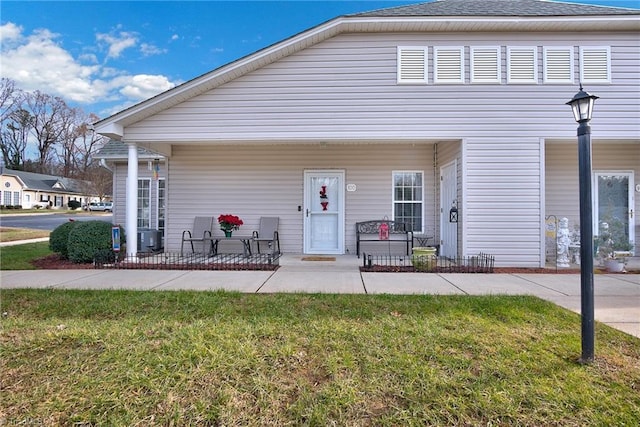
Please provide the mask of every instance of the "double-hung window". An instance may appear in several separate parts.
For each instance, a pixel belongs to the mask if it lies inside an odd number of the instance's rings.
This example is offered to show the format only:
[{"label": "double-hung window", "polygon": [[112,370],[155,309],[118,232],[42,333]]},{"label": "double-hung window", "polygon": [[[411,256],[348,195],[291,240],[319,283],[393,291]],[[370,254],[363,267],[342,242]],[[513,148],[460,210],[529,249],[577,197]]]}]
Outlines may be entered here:
[{"label": "double-hung window", "polygon": [[150,187],[151,179],[138,179],[138,184],[137,197],[138,201],[137,214],[137,224],[138,228],[150,228],[151,215],[150,198]]},{"label": "double-hung window", "polygon": [[423,233],[423,192],[424,184],[422,171],[393,171],[393,220],[406,223],[414,233]]}]

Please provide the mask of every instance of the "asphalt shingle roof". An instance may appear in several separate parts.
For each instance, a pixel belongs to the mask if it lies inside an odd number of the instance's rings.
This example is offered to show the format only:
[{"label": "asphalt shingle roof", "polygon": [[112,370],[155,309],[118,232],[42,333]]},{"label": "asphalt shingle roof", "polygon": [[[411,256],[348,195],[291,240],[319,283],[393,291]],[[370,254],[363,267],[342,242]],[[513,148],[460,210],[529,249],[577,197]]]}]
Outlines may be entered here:
[{"label": "asphalt shingle roof", "polygon": [[[98,150],[94,157],[100,159],[128,159],[128,146],[123,142],[111,139],[103,147]],[[164,158],[164,156],[158,154],[145,149],[144,147],[137,146],[138,157],[146,159],[153,158]]]},{"label": "asphalt shingle roof", "polygon": [[[43,174],[14,170],[4,168],[6,169],[2,169],[2,173],[7,175],[16,176],[24,183],[27,189],[32,190],[37,190],[51,192],[76,193],[82,194],[88,183],[80,180]],[[58,183],[64,188],[53,188]]]},{"label": "asphalt shingle roof", "polygon": [[353,17],[386,17],[463,16],[497,16],[532,17],[610,15],[639,15],[640,11],[632,9],[619,8],[542,0],[435,0],[435,1],[405,6],[396,7],[349,15]]}]

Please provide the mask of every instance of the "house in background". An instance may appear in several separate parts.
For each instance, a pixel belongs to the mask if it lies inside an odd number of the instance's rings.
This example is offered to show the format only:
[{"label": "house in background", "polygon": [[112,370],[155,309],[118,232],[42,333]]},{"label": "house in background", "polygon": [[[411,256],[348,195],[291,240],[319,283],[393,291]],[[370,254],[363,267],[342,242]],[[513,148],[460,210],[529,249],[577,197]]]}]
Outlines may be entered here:
[{"label": "house in background", "polygon": [[[162,239],[165,231],[166,171],[165,157],[138,146],[137,151],[138,164],[136,186],[137,201],[136,224],[138,229],[160,231],[160,247],[162,247]],[[128,146],[121,141],[109,140],[93,157],[99,159],[108,166],[113,175],[114,224],[124,224],[125,220],[124,209],[120,208],[126,206],[126,191],[128,164]]]},{"label": "house in background", "polygon": [[[135,232],[141,211],[138,207],[139,148],[163,155],[166,160],[160,176],[165,179],[165,251],[179,250],[182,231],[190,228],[195,216],[239,215],[244,221],[241,233],[256,229],[260,216],[279,216],[282,252],[313,254],[355,254],[355,222],[386,218],[409,223],[416,233],[433,234],[443,256],[471,256],[483,251],[495,255],[497,266],[539,267],[545,265],[545,217],[567,217],[573,226],[579,219],[576,124],[567,103],[578,90],[579,82],[591,93],[599,96],[593,119],[594,230],[604,215],[613,212],[625,223],[637,254],[640,230],[637,218],[640,188],[635,184],[640,167],[640,10],[534,0],[442,0],[339,17],[201,76],[96,123],[96,132],[127,144],[127,171],[113,176],[119,199],[128,175],[125,203],[115,203],[115,220],[124,223],[128,233]],[[329,207],[323,210],[318,193],[326,185]],[[455,204],[459,221],[450,222],[449,211]],[[136,254],[132,244],[127,253]]]},{"label": "house in background", "polygon": [[20,207],[25,209],[38,208],[56,209],[67,208],[69,201],[78,201],[83,206],[91,202],[101,201],[99,197],[91,190],[92,186],[90,182],[74,179],[9,169],[1,167],[0,181],[2,186],[0,193],[0,205],[16,208]]}]

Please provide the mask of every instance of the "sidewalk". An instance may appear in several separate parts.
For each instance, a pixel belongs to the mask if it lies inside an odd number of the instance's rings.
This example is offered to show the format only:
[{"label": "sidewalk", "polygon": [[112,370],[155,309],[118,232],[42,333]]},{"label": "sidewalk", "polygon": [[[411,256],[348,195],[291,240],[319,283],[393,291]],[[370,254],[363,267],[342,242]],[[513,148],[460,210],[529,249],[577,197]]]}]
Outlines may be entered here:
[{"label": "sidewalk", "polygon": [[[265,293],[288,292],[315,293],[471,295],[505,294],[510,295],[533,295],[552,302],[575,312],[580,312],[580,276],[576,274],[475,274],[449,273],[445,274],[377,273],[360,273],[359,266],[361,261],[354,256],[337,256],[334,261],[304,261],[302,255],[286,255],[281,258],[281,267],[276,271],[210,271],[154,270],[56,270],[0,271],[0,289],[17,288],[169,290],[199,290],[203,291],[222,290],[250,293]],[[596,320],[640,338],[640,274],[596,274],[594,286]]]}]

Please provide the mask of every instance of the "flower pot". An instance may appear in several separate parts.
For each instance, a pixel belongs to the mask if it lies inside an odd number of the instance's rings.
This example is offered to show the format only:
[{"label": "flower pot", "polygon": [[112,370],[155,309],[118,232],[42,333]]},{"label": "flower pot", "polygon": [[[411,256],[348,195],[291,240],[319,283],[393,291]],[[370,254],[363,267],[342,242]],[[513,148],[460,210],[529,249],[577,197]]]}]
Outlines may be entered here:
[{"label": "flower pot", "polygon": [[227,238],[232,236],[232,230],[223,230],[225,235],[226,238],[227,236]]},{"label": "flower pot", "polygon": [[610,259],[604,261],[606,271],[609,272],[616,273],[623,272],[624,270],[624,266],[625,266],[624,262],[616,259]]},{"label": "flower pot", "polygon": [[437,258],[436,256],[437,248],[433,247],[414,247],[412,257],[412,263],[417,271],[432,271],[437,263]]}]

